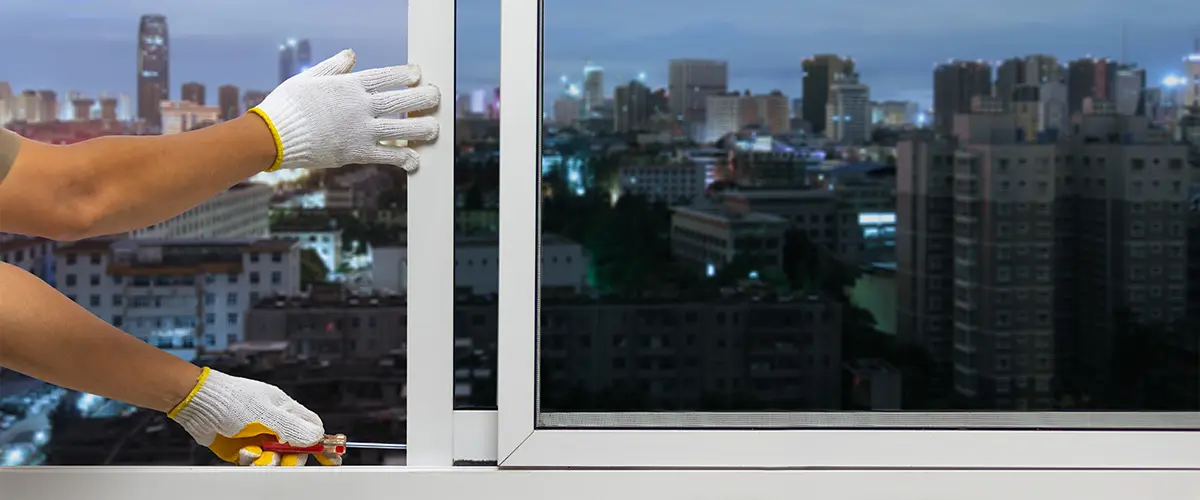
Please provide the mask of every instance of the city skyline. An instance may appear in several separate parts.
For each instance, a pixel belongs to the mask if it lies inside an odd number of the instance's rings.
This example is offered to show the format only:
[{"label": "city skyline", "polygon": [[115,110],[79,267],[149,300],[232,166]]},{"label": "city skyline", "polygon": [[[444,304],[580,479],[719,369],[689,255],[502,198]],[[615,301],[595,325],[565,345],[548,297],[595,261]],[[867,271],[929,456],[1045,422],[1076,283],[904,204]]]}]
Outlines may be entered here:
[{"label": "city skyline", "polygon": [[[831,7],[825,23],[811,21],[813,11],[772,0],[757,0],[746,8],[715,19],[709,8],[668,14],[669,5],[636,5],[649,15],[624,18],[620,34],[609,29],[597,6],[552,1],[546,8],[546,52],[547,100],[556,97],[553,85],[560,75],[582,76],[583,62],[589,58],[605,68],[606,92],[645,71],[649,86],[665,86],[668,58],[706,57],[730,60],[730,88],[759,93],[777,89],[792,97],[800,96],[803,56],[830,52],[855,57],[875,100],[915,100],[926,106],[932,98],[932,66],[949,58],[995,60],[1034,53],[1050,53],[1065,61],[1085,56],[1122,58],[1147,69],[1152,83],[1181,70],[1181,56],[1192,48],[1197,29],[1185,21],[1158,14],[1180,2],[1159,0],[1134,7],[1114,3],[1110,9],[1083,8],[1081,0],[1027,9],[1010,5],[1001,12],[931,0],[916,8],[938,13],[901,24],[895,15],[912,13],[913,7],[883,5],[856,13],[852,23],[843,18],[845,7]],[[117,6],[80,6],[69,0],[40,2],[21,1],[5,7],[17,15],[0,20],[0,43],[25,46],[8,66],[14,88],[49,88],[59,91],[80,90],[93,96],[101,91],[135,93],[133,74],[137,19],[144,13],[166,14],[171,33],[172,80],[205,82],[213,100],[216,87],[229,83],[244,89],[270,90],[276,80],[278,41],[289,37],[311,38],[316,60],[347,46],[358,51],[360,68],[403,63],[406,41],[403,31],[408,8],[402,3],[356,0],[340,9],[307,1],[285,10],[277,0],[249,7],[231,2],[207,4],[201,9],[181,2],[139,1]],[[499,74],[498,5],[477,0],[460,0],[458,91],[496,86]],[[988,26],[959,22],[966,14],[990,20]],[[901,37],[906,43],[880,43],[880,37]],[[229,20],[221,14],[232,8],[244,14]],[[1122,19],[1126,22],[1126,51],[1121,48]],[[1039,19],[1020,18],[1019,12],[1037,12]],[[763,16],[766,7],[777,15]]]}]

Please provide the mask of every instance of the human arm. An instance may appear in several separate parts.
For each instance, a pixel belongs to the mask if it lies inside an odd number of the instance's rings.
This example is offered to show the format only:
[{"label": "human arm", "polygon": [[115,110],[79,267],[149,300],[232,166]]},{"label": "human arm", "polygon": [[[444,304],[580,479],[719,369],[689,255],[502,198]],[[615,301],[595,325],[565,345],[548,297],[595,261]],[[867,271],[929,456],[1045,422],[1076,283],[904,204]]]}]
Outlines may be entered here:
[{"label": "human arm", "polygon": [[101,320],[36,277],[12,265],[0,262],[0,365],[53,384],[122,401],[142,407],[168,412],[189,394],[201,372],[201,368],[135,338]]},{"label": "human arm", "polygon": [[[325,435],[321,419],[275,386],[202,368],[130,336],[93,315],[33,275],[6,263],[0,263],[0,365],[62,387],[89,393],[166,413],[182,425],[199,443],[210,448],[219,458],[244,465],[304,465],[305,456],[277,454],[260,449],[263,442],[277,440],[303,446],[314,444]],[[318,462],[327,465],[341,464],[340,456],[318,456]]]},{"label": "human arm", "polygon": [[270,166],[277,154],[269,129],[258,116],[247,115],[230,121],[187,133],[158,136],[109,136],[65,146],[51,145],[23,139],[19,152],[7,178],[0,182],[0,230],[67,241],[131,230],[155,224],[189,209]]},{"label": "human arm", "polygon": [[203,129],[172,135],[136,137],[103,137],[68,146],[53,146],[22,139],[20,149],[6,179],[0,181],[0,231],[35,235],[60,240],[73,240],[145,227],[175,216],[260,171],[279,169],[323,169],[358,163],[392,164],[410,170],[416,168],[419,156],[410,148],[381,145],[382,140],[434,140],[438,134],[437,122],[432,117],[392,118],[394,114],[431,109],[440,103],[440,90],[430,85],[408,88],[421,80],[417,66],[397,66],[350,73],[355,61],[354,52],[346,50],[283,83],[246,116]]}]

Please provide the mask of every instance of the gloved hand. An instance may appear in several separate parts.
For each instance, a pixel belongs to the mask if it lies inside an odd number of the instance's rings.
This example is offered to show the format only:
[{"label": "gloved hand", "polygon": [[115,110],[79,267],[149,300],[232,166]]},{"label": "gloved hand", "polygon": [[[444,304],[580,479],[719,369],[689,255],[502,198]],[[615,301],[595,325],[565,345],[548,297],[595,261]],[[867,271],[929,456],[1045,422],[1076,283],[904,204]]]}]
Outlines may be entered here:
[{"label": "gloved hand", "polygon": [[349,49],[344,51],[283,82],[258,106],[247,111],[261,117],[271,130],[277,149],[276,160],[267,172],[279,169],[325,169],[351,164],[392,164],[411,171],[418,167],[419,157],[413,149],[380,145],[383,140],[433,140],[438,136],[439,126],[433,117],[387,118],[383,116],[435,108],[440,102],[440,89],[430,85],[407,88],[420,82],[420,66],[412,65],[381,68],[350,73],[355,63],[355,53]]},{"label": "gloved hand", "polygon": [[[182,425],[197,442],[208,447],[222,460],[243,465],[269,466],[274,465],[299,466],[306,464],[307,454],[281,454],[261,449],[264,442],[276,441],[298,446],[310,446],[320,441],[325,435],[323,424],[318,416],[294,400],[277,387],[262,382],[231,376],[205,367],[190,394],[178,405],[168,413],[169,417]],[[317,460],[324,465],[341,465],[341,457],[318,453]]]}]

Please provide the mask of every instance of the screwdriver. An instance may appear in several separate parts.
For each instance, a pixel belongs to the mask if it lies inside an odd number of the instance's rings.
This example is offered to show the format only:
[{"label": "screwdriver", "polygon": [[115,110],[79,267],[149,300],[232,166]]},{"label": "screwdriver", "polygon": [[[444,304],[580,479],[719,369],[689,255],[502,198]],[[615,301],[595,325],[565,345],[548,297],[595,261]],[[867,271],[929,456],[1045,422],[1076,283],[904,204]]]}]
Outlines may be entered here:
[{"label": "screwdriver", "polygon": [[356,442],[349,442],[344,434],[326,435],[318,444],[302,447],[276,442],[263,443],[262,447],[263,451],[271,451],[279,453],[313,454],[322,453],[339,456],[343,456],[347,448],[377,449],[390,450],[406,450],[406,444],[378,443]]}]

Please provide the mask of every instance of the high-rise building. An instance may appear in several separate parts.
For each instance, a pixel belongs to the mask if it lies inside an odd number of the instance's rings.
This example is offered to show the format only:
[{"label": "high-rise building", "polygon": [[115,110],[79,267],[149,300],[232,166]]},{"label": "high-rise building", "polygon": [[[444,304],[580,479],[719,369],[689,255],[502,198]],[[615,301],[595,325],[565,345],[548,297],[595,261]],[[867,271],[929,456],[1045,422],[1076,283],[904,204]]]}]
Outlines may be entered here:
[{"label": "high-rise building", "polygon": [[90,120],[91,110],[95,103],[95,100],[87,97],[79,97],[72,100],[73,111],[72,115],[75,121],[86,121]]},{"label": "high-rise building", "polygon": [[1068,131],[1069,117],[1067,110],[1067,85],[1059,82],[1037,84],[1022,84],[1015,87],[1011,100],[1005,107],[1007,111],[1015,115],[1021,136],[1026,143],[1040,141],[1039,134],[1064,134]]},{"label": "high-rise building", "polygon": [[242,100],[243,108],[247,111],[259,105],[267,97],[268,93],[254,90],[246,90],[243,94]]},{"label": "high-rise building", "polygon": [[777,90],[767,94],[752,95],[750,91],[739,92],[730,92],[709,96],[706,108],[706,141],[716,141],[729,134],[735,134],[748,127],[756,127],[762,132],[768,134],[782,134],[790,131],[787,97]]},{"label": "high-rise building", "polygon": [[294,39],[288,39],[279,45],[278,68],[278,75],[279,83],[282,83],[297,73],[296,68],[296,53],[298,42]]},{"label": "high-rise building", "polygon": [[106,121],[114,121],[118,120],[118,99],[114,97],[103,97],[99,99],[100,119]]},{"label": "high-rise building", "polygon": [[554,101],[554,123],[562,127],[575,125],[580,119],[580,112],[582,105],[579,98],[565,95]]},{"label": "high-rise building", "polygon": [[1185,108],[1200,106],[1200,41],[1198,41],[1195,52],[1185,57],[1184,62],[1184,72],[1185,76],[1182,78],[1185,88],[1183,94],[1183,104]]},{"label": "high-rise building", "polygon": [[1117,113],[1128,116],[1141,115],[1145,113],[1144,103],[1142,99],[1146,88],[1146,71],[1131,65],[1123,65],[1118,68],[1115,80],[1115,90],[1113,94],[1113,100]]},{"label": "high-rise building", "polygon": [[632,80],[626,85],[615,88],[613,107],[614,127],[617,132],[641,131],[645,129],[653,115],[661,110],[655,109],[651,91],[643,82],[636,80]]},{"label": "high-rise building", "polygon": [[692,124],[702,124],[706,118],[707,96],[725,93],[728,89],[728,65],[727,61],[688,59],[676,59],[669,62],[668,91],[670,112],[676,118]]},{"label": "high-rise building", "polygon": [[1085,58],[1072,61],[1068,64],[1068,110],[1071,115],[1082,112],[1085,99],[1089,98],[1095,101],[1103,101],[1116,102],[1116,86],[1118,63],[1109,59]]},{"label": "high-rise building", "polygon": [[765,132],[772,134],[785,134],[791,131],[789,100],[780,90],[774,90],[767,94],[760,94],[754,96],[758,116]]},{"label": "high-rise building", "polygon": [[706,142],[716,141],[730,134],[735,134],[753,122],[756,115],[752,99],[748,90],[743,93],[736,92],[708,95],[705,107],[706,114],[705,123]]},{"label": "high-rise building", "polygon": [[966,113],[971,110],[972,102],[976,97],[992,95],[992,85],[991,68],[987,63],[974,61],[951,61],[937,66],[934,71],[934,130],[941,134],[952,134],[954,127],[954,115],[961,113]]},{"label": "high-rise building", "polygon": [[232,85],[224,85],[218,88],[218,106],[220,109],[220,119],[224,121],[231,120],[240,116],[241,112],[239,100],[239,87]]},{"label": "high-rise building", "polygon": [[206,89],[204,84],[196,82],[189,82],[183,84],[181,87],[181,100],[191,102],[202,106],[206,104]]},{"label": "high-rise building", "polygon": [[117,93],[116,98],[118,103],[117,112],[118,120],[123,121],[132,121],[134,118],[135,107],[133,103],[133,99],[128,93]]},{"label": "high-rise building", "polygon": [[169,38],[165,15],[142,15],[138,33],[138,59],[137,118],[154,127],[161,127],[160,103],[169,99]]},{"label": "high-rise building", "polygon": [[881,113],[879,123],[886,126],[895,127],[912,124],[916,121],[919,108],[917,102],[907,101],[885,101],[877,104]]},{"label": "high-rise building", "polygon": [[830,89],[839,75],[850,75],[855,74],[855,64],[852,59],[830,54],[821,54],[802,60],[803,78],[803,111],[802,118],[809,123],[814,134],[823,134],[828,121],[827,116],[827,107],[829,103]]},{"label": "high-rise building", "polygon": [[312,67],[312,51],[310,41],[307,39],[303,39],[298,42],[295,50],[296,66],[295,70],[297,74],[307,70]]},{"label": "high-rise building", "polygon": [[57,120],[58,116],[58,102],[56,92],[52,90],[40,90],[38,93],[38,102],[40,109],[39,111],[40,121],[45,122],[51,122]]},{"label": "high-rise building", "polygon": [[1056,57],[1049,55],[1030,55],[1019,58],[1013,58],[1003,61],[997,69],[997,75],[995,85],[995,95],[1006,105],[1013,101],[1013,93],[1019,85],[1039,85],[1049,83],[1063,83],[1065,79],[1064,72]]},{"label": "high-rise building", "polygon": [[826,107],[826,122],[824,128],[826,137],[833,141],[845,144],[859,144],[869,140],[871,131],[870,118],[870,104],[869,87],[859,82],[857,75],[853,74],[837,73],[828,93],[828,103]]},{"label": "high-rise building", "polygon": [[604,92],[604,71],[602,67],[595,65],[590,60],[586,62],[583,70],[584,78],[582,102],[584,115],[589,115],[604,104],[605,99]]},{"label": "high-rise building", "polygon": [[1049,409],[1104,393],[1102,388],[1117,381],[1112,379],[1116,317],[1126,310],[1137,322],[1169,324],[1185,317],[1186,219],[1186,146],[1174,144],[1163,133],[1149,129],[1146,118],[1104,114],[1081,115],[1077,135],[1060,140],[1020,141],[1016,116],[1005,112],[957,115],[954,137],[919,136],[898,144],[898,337],[925,348],[941,367],[943,388],[952,392],[960,408]]}]

